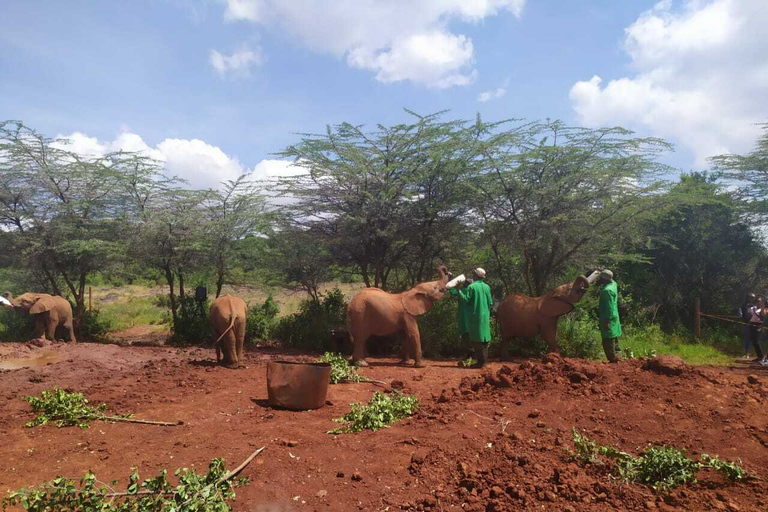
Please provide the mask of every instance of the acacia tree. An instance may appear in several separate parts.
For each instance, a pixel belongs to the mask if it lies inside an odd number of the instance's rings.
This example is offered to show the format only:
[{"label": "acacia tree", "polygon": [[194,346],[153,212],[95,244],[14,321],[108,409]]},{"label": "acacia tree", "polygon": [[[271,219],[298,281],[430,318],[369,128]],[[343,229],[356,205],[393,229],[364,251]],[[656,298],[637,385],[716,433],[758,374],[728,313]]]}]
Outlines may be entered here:
[{"label": "acacia tree", "polygon": [[731,154],[720,155],[709,159],[715,168],[720,171],[728,181],[735,183],[740,197],[749,201],[744,205],[753,210],[764,211],[768,210],[768,123],[760,125],[764,131],[763,135],[759,138],[753,151],[745,155]]},{"label": "acacia tree", "polygon": [[422,117],[412,113],[415,119],[413,123],[388,127],[380,125],[372,131],[346,123],[328,128],[324,135],[304,135],[300,142],[283,150],[279,156],[295,158],[295,165],[306,170],[306,174],[282,179],[277,189],[294,200],[285,209],[295,225],[328,246],[339,264],[357,266],[366,285],[388,289],[391,275],[407,261],[410,281],[420,280],[429,272],[434,261],[443,258],[444,246],[440,241],[444,226],[458,224],[461,213],[457,190],[462,181],[467,151],[461,121],[441,122],[440,113]]},{"label": "acacia tree", "polygon": [[221,189],[208,191],[204,203],[208,218],[207,223],[208,235],[210,242],[211,256],[215,264],[216,292],[218,298],[231,270],[231,260],[235,251],[235,244],[246,237],[258,234],[263,234],[268,224],[264,200],[261,194],[248,175],[244,174],[237,179],[224,182]]},{"label": "acacia tree", "polygon": [[122,251],[122,204],[116,200],[114,192],[117,188],[118,175],[106,162],[105,158],[88,158],[66,150],[65,141],[54,141],[26,127],[20,122],[11,121],[0,124],[0,161],[4,167],[2,186],[3,193],[1,218],[5,226],[18,232],[24,254],[36,269],[44,274],[54,293],[59,293],[58,278],[62,280],[75,302],[75,325],[79,330],[85,310],[86,283],[89,275],[110,265]]},{"label": "acacia tree", "polygon": [[477,194],[473,197],[474,215],[481,223],[508,292],[516,285],[506,277],[518,268],[529,294],[542,295],[568,267],[574,265],[594,265],[607,259],[606,255],[617,235],[634,227],[640,215],[656,207],[656,198],[653,194],[661,185],[653,179],[667,168],[656,161],[657,154],[671,148],[665,141],[654,138],[632,138],[629,131],[619,128],[593,130],[568,127],[559,122],[531,123],[496,132],[495,126],[478,122],[475,168],[471,183]]}]

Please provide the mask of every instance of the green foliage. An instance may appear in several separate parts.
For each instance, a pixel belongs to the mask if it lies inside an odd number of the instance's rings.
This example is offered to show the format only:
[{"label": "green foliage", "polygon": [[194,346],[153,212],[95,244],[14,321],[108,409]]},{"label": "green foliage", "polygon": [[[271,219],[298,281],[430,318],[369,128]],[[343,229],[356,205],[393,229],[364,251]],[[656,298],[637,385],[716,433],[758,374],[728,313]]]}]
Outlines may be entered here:
[{"label": "green foliage", "polygon": [[202,304],[202,311],[199,303],[195,301],[194,297],[187,296],[179,300],[179,306],[177,318],[173,325],[173,333],[168,342],[173,344],[182,345],[206,343],[213,340],[211,330],[208,321],[210,306],[208,301]]},{"label": "green foliage", "polygon": [[576,452],[571,452],[572,459],[582,464],[611,464],[614,475],[622,481],[640,483],[660,492],[667,492],[681,485],[696,482],[698,473],[701,469],[710,468],[719,472],[730,481],[744,480],[750,476],[739,464],[725,461],[702,453],[700,462],[688,458],[684,450],[668,446],[649,446],[637,457],[609,446],[602,446],[580,433],[574,428],[572,432]]},{"label": "green foliage", "polygon": [[247,338],[250,342],[263,341],[268,339],[275,324],[275,319],[279,312],[279,308],[270,293],[264,304],[250,307],[247,314]]},{"label": "green foliage", "polygon": [[310,299],[303,301],[298,312],[280,319],[274,329],[273,337],[282,343],[284,347],[316,351],[324,351],[329,348],[331,340],[331,329],[346,325],[346,309],[347,303],[343,293],[337,288],[325,294],[318,301]]},{"label": "green foliage", "polygon": [[137,470],[133,468],[126,491],[118,492],[113,488],[117,483],[106,484],[99,481],[93,472],[84,473],[77,486],[72,478],[58,477],[35,488],[25,488],[10,492],[2,501],[4,511],[9,507],[20,506],[28,512],[70,511],[111,512],[227,512],[231,510],[229,502],[235,498],[234,489],[248,483],[247,477],[222,481],[227,474],[223,458],[211,460],[206,474],[199,474],[187,468],[177,469],[174,473],[178,480],[177,486],[167,480],[167,470],[161,470],[157,477],[141,480]]},{"label": "green foliage", "polygon": [[34,319],[31,315],[17,311],[8,307],[0,306],[0,341],[25,341],[34,337]]},{"label": "green foliage", "polygon": [[370,380],[357,374],[357,367],[349,363],[343,354],[330,352],[325,352],[319,362],[329,363],[331,367],[330,384],[336,384],[342,382],[364,382]]},{"label": "green foliage", "polygon": [[740,459],[737,463],[722,460],[717,456],[713,456],[703,453],[701,457],[702,462],[709,467],[719,472],[727,479],[731,481],[741,481],[752,477],[751,475],[739,465],[741,463]]},{"label": "green foliage", "polygon": [[99,314],[110,326],[112,331],[122,331],[138,325],[161,325],[170,323],[167,295],[158,295],[154,297],[130,297],[125,301],[117,301],[111,304],[100,305]]},{"label": "green foliage", "polygon": [[342,427],[328,432],[333,434],[352,433],[368,430],[376,431],[382,428],[386,428],[390,424],[401,420],[413,414],[419,407],[419,401],[415,395],[404,395],[396,390],[388,396],[379,392],[374,393],[368,404],[352,403],[350,412],[333,421],[346,424]]},{"label": "green foliage", "polygon": [[80,335],[85,340],[103,340],[107,338],[108,333],[114,331],[115,327],[110,317],[102,314],[101,310],[86,310],[83,314],[80,327]]},{"label": "green foliage", "polygon": [[469,368],[476,364],[477,364],[477,360],[473,357],[467,357],[467,358],[459,362],[459,367]]},{"label": "green foliage", "polygon": [[568,357],[594,359],[600,359],[603,353],[601,342],[601,338],[597,320],[593,319],[582,311],[578,311],[560,318],[558,324],[558,342],[561,353],[564,357]]},{"label": "green foliage", "polygon": [[[40,397],[28,396],[25,399],[39,415],[25,426],[29,428],[55,421],[56,425],[60,427],[76,425],[81,428],[85,429],[89,428],[89,422],[95,420],[106,420],[110,418],[103,413],[108,409],[105,403],[100,404],[96,407],[92,407],[82,393],[68,392],[57,387],[53,391],[43,390]],[[129,418],[131,414],[118,416],[120,418]]]}]

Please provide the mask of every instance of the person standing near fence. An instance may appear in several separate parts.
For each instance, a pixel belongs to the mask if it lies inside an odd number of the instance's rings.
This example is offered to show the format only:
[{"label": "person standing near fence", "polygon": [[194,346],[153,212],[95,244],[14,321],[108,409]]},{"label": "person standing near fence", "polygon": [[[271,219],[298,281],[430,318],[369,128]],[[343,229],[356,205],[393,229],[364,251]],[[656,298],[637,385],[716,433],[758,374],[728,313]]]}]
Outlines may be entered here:
[{"label": "person standing near fence", "polygon": [[751,343],[750,324],[750,318],[751,316],[749,312],[750,308],[754,306],[756,299],[755,294],[750,292],[746,296],[745,300],[739,309],[739,315],[743,323],[744,351],[743,359],[749,359],[750,357],[749,352]]},{"label": "person standing near fence", "polygon": [[755,351],[757,357],[751,361],[753,362],[762,362],[764,358],[759,341],[760,333],[760,329],[764,320],[761,315],[762,309],[754,293],[750,293],[748,297],[748,301],[746,305],[746,315],[748,319],[750,336],[750,341]]},{"label": "person standing near fence", "polygon": [[620,349],[618,345],[618,340],[622,334],[618,308],[618,290],[616,282],[613,279],[613,274],[611,270],[606,269],[600,272],[599,281],[603,286],[599,294],[599,320],[603,346],[605,354],[609,362],[613,363],[617,362],[620,358],[617,353]]}]

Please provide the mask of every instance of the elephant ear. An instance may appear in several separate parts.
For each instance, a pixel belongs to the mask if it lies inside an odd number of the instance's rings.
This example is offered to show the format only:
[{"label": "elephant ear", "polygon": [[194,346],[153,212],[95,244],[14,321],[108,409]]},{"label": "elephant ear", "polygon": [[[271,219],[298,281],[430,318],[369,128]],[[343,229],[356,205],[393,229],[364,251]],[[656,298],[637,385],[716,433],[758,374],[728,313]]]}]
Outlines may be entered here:
[{"label": "elephant ear", "polygon": [[538,309],[541,314],[547,317],[554,318],[558,317],[570,312],[574,309],[574,305],[565,298],[557,294],[548,294],[539,304]]},{"label": "elephant ear", "polygon": [[54,302],[53,297],[40,297],[29,310],[31,314],[37,314],[42,313],[48,311],[54,307]]},{"label": "elephant ear", "polygon": [[414,316],[418,316],[424,314],[432,308],[433,303],[427,295],[419,291],[414,291],[405,294],[401,299],[405,310],[410,314]]}]

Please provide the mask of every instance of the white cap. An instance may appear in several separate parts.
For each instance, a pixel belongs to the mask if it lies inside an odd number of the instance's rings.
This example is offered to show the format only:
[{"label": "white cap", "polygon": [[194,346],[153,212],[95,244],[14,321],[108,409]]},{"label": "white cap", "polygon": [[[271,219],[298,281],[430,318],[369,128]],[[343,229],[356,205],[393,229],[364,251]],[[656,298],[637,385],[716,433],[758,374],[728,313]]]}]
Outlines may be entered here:
[{"label": "white cap", "polygon": [[479,267],[474,269],[474,272],[476,276],[482,279],[483,277],[484,279],[486,275],[486,271],[483,269]]},{"label": "white cap", "polygon": [[612,271],[608,269],[605,269],[601,271],[601,277],[604,278],[611,280],[613,279],[614,275]]}]

